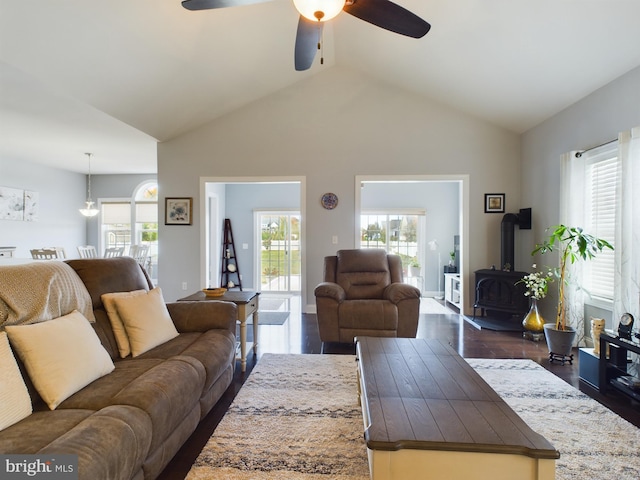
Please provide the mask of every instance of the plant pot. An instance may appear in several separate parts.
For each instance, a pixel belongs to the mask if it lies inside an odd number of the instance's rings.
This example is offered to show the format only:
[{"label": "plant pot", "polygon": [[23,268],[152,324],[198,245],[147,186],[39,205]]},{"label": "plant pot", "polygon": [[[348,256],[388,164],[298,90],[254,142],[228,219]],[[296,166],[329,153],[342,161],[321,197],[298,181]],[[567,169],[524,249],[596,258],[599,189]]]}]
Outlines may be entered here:
[{"label": "plant pot", "polygon": [[546,340],[550,354],[560,355],[570,357],[572,353],[573,344],[577,333],[573,328],[567,326],[567,330],[557,330],[555,327],[555,323],[548,323],[544,325],[544,331]]},{"label": "plant pot", "polygon": [[412,277],[416,277],[420,276],[420,273],[421,267],[417,266],[409,266],[409,270],[411,278]]}]

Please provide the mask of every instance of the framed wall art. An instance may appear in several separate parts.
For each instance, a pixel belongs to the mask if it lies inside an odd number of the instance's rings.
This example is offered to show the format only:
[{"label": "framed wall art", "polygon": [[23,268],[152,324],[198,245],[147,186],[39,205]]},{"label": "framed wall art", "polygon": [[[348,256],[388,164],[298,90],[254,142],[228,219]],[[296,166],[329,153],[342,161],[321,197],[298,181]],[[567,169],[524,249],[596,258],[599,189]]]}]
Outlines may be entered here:
[{"label": "framed wall art", "polygon": [[7,187],[0,187],[0,219],[5,220],[17,220],[22,221],[24,218],[24,190],[22,189]]},{"label": "framed wall art", "polygon": [[485,213],[505,213],[505,193],[489,193],[485,195]]},{"label": "framed wall art", "polygon": [[174,198],[165,198],[165,225],[192,225],[192,205],[193,201],[192,197],[174,197]]},{"label": "framed wall art", "polygon": [[0,186],[0,220],[6,220],[29,221],[29,222],[38,221],[39,197],[38,192],[16,188]]}]

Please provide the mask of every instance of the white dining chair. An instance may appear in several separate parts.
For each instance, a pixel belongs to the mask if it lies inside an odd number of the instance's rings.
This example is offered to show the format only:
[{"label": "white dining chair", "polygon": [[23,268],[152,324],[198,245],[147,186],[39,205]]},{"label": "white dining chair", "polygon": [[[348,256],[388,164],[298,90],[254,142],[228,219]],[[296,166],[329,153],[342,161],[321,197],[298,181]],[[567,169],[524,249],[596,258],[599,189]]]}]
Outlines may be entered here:
[{"label": "white dining chair", "polygon": [[106,248],[104,254],[104,258],[108,258],[119,257],[123,255],[124,251],[124,247],[108,247],[110,248]]},{"label": "white dining chair", "polygon": [[96,246],[88,245],[86,246],[79,246],[77,247],[80,258],[98,258]]},{"label": "white dining chair", "polygon": [[59,258],[58,250],[51,248],[42,248],[40,249],[31,249],[30,252],[33,259],[42,260],[53,260]]}]

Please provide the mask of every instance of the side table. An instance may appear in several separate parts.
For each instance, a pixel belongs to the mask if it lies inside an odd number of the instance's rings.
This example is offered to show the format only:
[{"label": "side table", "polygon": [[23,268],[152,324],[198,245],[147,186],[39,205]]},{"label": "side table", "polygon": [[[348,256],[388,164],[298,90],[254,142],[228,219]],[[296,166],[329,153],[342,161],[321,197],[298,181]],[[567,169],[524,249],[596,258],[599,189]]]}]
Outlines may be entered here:
[{"label": "side table", "polygon": [[[599,391],[604,394],[611,388],[618,390],[640,402],[640,390],[635,386],[640,379],[637,372],[630,372],[627,363],[627,350],[640,355],[640,344],[623,338],[618,337],[612,332],[605,331],[600,334],[599,385]],[[608,350],[609,356],[605,355]]]},{"label": "side table", "polygon": [[216,297],[207,297],[204,292],[199,291],[191,295],[180,299],[177,301],[226,301],[235,303],[238,308],[238,320],[240,324],[240,348],[241,354],[240,359],[242,372],[246,371],[247,346],[246,338],[247,334],[246,323],[249,316],[252,315],[253,325],[253,351],[254,357],[257,353],[258,340],[259,302],[259,292],[251,291],[227,291],[224,295]]}]

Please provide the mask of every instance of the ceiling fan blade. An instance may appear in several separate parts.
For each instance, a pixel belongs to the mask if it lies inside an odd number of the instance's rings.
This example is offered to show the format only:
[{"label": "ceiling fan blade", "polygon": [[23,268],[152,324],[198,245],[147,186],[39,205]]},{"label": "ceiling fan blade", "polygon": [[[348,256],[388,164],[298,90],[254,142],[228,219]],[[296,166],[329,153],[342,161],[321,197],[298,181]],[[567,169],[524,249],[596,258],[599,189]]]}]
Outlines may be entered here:
[{"label": "ceiling fan blade", "polygon": [[300,14],[297,30],[295,48],[295,67],[296,71],[302,71],[310,68],[315,57],[321,37],[323,26],[322,22],[315,22],[307,19]]},{"label": "ceiling fan blade", "polygon": [[403,35],[415,38],[421,38],[430,30],[431,26],[430,24],[416,15],[400,6],[388,0],[354,0],[352,4],[345,4],[343,10],[348,13],[362,20],[387,30]]},{"label": "ceiling fan blade", "polygon": [[272,0],[184,0],[181,5],[186,9],[194,11],[199,10],[214,9],[238,6],[254,4],[266,2]]}]

